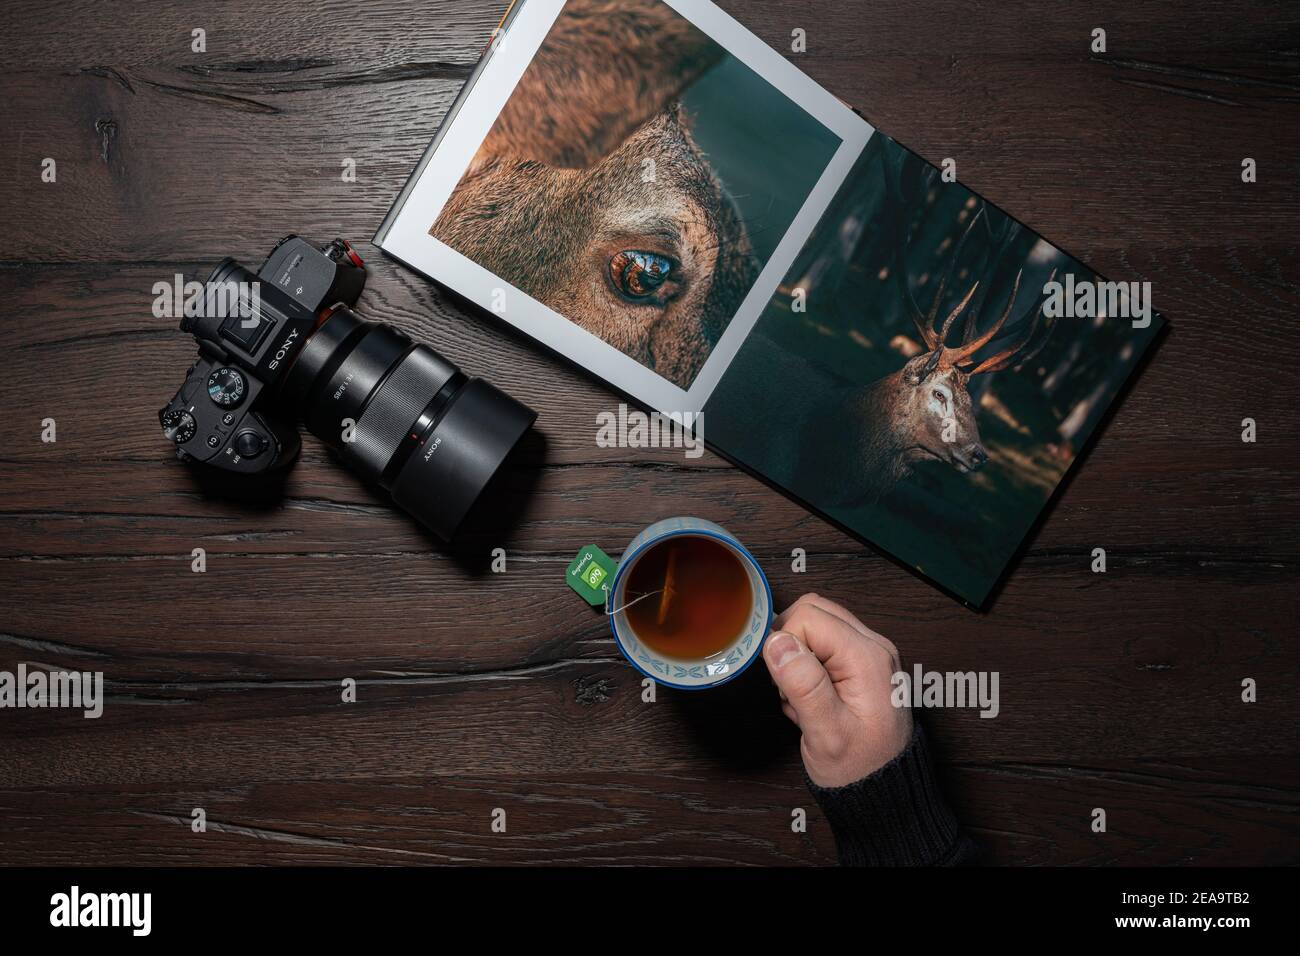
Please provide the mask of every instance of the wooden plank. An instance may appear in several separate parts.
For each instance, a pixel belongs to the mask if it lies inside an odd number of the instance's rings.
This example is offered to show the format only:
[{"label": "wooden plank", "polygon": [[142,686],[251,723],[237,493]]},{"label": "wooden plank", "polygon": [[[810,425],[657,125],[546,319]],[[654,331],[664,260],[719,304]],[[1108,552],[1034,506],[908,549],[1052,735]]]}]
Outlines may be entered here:
[{"label": "wooden plank", "polygon": [[[0,792],[0,811],[11,823],[0,837],[0,852],[5,860],[32,859],[47,865],[129,860],[137,865],[336,865],[340,864],[421,865],[466,864],[609,865],[634,857],[647,865],[799,865],[834,862],[834,843],[807,791],[752,777],[689,776],[590,772],[519,779],[509,776],[451,776],[433,772],[423,777],[371,777],[364,780],[289,779],[210,789],[189,784],[163,788],[114,787],[51,801],[15,791]],[[809,832],[794,834],[789,821],[796,805],[809,811]],[[196,835],[190,828],[195,806],[207,813],[207,831]],[[492,812],[505,811],[506,832],[492,832]],[[44,837],[53,827],[61,834],[56,842]]]},{"label": "wooden plank", "polygon": [[[0,809],[8,824],[0,839],[4,859],[68,865],[131,862],[138,865],[275,864],[382,864],[419,865],[497,863],[600,865],[634,858],[652,865],[832,863],[834,850],[824,820],[804,791],[748,774],[719,778],[717,774],[665,776],[591,772],[534,776],[525,785],[513,776],[371,777],[359,780],[285,779],[214,788],[184,783],[146,787],[118,784],[72,795],[0,790]],[[1186,778],[1163,778],[1144,766],[1104,772],[1077,768],[960,766],[952,773],[974,836],[989,856],[1014,865],[1067,857],[1094,864],[1233,864],[1244,850],[1263,862],[1290,864],[1295,804],[1197,772]],[[1087,826],[1092,806],[1108,807],[1108,833],[1094,835]],[[794,835],[788,823],[793,806],[808,810],[808,833]],[[206,810],[208,831],[195,835],[189,826],[196,806]],[[491,811],[506,810],[507,832],[490,833]],[[1035,820],[1032,826],[1019,826],[1006,820]]]},{"label": "wooden plank", "polygon": [[[0,636],[0,664],[12,671],[20,662],[104,671],[114,691],[129,699],[182,697],[201,711],[269,707],[334,709],[341,679],[352,676],[403,702],[490,686],[479,714],[509,740],[565,733],[521,702],[532,687],[550,687],[592,671],[619,688],[623,705],[639,714],[640,680],[618,655],[604,621],[555,585],[564,559],[534,560],[472,588],[455,571],[422,560],[376,556],[326,559],[259,556],[227,560],[215,556],[201,580],[181,562],[134,561],[104,565],[5,563],[10,633]],[[825,594],[861,611],[904,650],[904,664],[945,671],[998,671],[1003,704],[996,721],[979,720],[973,712],[943,713],[933,718],[944,730],[963,727],[962,753],[1051,755],[1065,742],[1104,739],[1109,753],[1138,756],[1217,747],[1284,754],[1295,741],[1263,733],[1299,703],[1296,662],[1278,649],[1296,605],[1294,573],[1276,578],[1248,569],[1234,578],[1232,592],[1240,607],[1231,622],[1222,617],[1222,570],[1211,581],[1191,575],[1116,573],[1101,580],[1071,568],[1032,566],[1009,585],[992,622],[923,595],[924,585],[907,577],[896,585],[850,573],[818,575]],[[671,766],[675,747],[656,748],[645,725],[632,737],[606,719],[583,723],[573,746],[584,755],[620,752],[621,765]],[[779,603],[791,600],[807,585],[778,567],[772,582]],[[65,767],[66,748],[43,757],[36,732],[23,747],[27,759]],[[468,720],[474,708],[457,700],[440,717],[453,725]],[[1260,702],[1248,707],[1239,700],[1244,676],[1260,682]],[[758,706],[775,711],[765,675],[755,679]],[[482,742],[467,732],[460,757],[472,766]],[[1051,598],[1087,612],[1062,620]],[[501,756],[522,768],[521,743]],[[737,700],[710,694],[716,714]],[[675,705],[693,706],[694,695],[669,694]],[[52,592],[67,596],[56,606],[41,599]],[[213,594],[234,595],[214,609]]]}]

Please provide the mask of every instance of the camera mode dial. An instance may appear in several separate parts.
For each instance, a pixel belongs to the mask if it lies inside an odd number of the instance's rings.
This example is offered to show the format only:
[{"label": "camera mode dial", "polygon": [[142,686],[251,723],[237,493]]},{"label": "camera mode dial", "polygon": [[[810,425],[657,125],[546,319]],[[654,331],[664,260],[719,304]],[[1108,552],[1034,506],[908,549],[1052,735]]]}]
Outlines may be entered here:
[{"label": "camera mode dial", "polygon": [[224,366],[213,371],[209,376],[207,382],[208,395],[215,404],[223,408],[233,408],[240,404],[245,397],[247,386],[244,375],[236,369]]}]

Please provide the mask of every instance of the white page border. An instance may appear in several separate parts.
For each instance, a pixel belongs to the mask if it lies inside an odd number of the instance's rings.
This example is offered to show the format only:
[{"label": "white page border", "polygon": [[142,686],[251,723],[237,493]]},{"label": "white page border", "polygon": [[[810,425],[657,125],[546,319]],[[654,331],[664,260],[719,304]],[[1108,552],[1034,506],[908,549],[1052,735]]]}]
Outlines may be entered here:
[{"label": "white page border", "polygon": [[[380,245],[386,252],[479,305],[649,407],[667,414],[700,412],[874,132],[873,127],[708,0],[662,0],[839,137],[840,145],[690,387],[685,391],[427,233],[449,198],[567,0],[525,0],[507,30],[495,37],[486,55],[488,62],[449,125]],[[505,303],[503,312],[492,308],[494,301]]]}]

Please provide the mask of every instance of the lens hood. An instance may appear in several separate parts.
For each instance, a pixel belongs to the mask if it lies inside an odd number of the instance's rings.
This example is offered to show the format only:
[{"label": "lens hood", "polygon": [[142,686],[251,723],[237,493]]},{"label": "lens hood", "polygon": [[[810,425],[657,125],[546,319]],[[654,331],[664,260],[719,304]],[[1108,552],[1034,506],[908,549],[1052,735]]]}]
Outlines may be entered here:
[{"label": "lens hood", "polygon": [[498,468],[537,418],[535,412],[482,379],[471,379],[463,386],[409,456],[390,489],[392,500],[444,540],[450,540]]}]

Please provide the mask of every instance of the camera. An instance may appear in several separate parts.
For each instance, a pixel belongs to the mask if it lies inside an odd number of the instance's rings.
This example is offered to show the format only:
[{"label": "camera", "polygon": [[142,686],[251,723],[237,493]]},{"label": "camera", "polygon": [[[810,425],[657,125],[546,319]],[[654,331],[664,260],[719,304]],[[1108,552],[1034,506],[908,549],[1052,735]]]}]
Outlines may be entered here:
[{"label": "camera", "polygon": [[491,478],[536,419],[536,413],[480,378],[470,378],[434,350],[386,324],[365,321],[352,312],[366,280],[362,260],[345,240],[337,239],[322,247],[297,236],[282,238],[255,275],[230,257],[218,264],[199,293],[186,301],[180,328],[197,338],[199,352],[177,394],[158,412],[162,429],[182,459],[242,475],[265,474],[291,465],[301,446],[295,423],[300,422],[370,482],[383,488],[395,503],[444,540],[449,542]]}]

